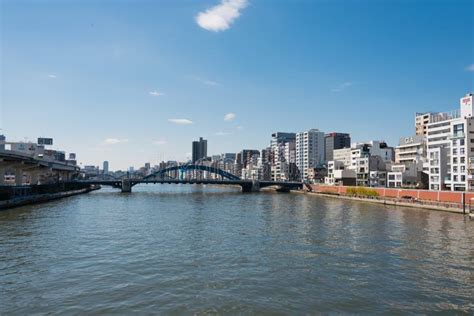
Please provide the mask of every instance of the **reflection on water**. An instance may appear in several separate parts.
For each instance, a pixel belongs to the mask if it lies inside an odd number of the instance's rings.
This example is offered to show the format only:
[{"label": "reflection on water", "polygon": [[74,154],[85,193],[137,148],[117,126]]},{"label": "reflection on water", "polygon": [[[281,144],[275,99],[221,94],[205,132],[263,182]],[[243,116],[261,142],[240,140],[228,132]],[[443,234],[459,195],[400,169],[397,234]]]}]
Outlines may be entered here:
[{"label": "reflection on water", "polygon": [[398,208],[305,195],[268,193],[242,194],[236,188],[189,185],[157,185],[136,187],[131,195],[107,189],[42,205],[25,207],[0,213],[0,314],[55,313],[135,313],[290,313],[345,312],[374,313],[455,311],[474,312],[474,224],[461,215],[405,208]]}]

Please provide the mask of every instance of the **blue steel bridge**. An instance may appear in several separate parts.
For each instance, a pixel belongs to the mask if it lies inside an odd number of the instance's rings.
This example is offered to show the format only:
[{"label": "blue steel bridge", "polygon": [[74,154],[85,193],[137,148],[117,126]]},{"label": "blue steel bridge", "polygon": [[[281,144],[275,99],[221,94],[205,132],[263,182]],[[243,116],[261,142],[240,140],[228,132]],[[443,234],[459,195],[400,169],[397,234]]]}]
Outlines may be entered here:
[{"label": "blue steel bridge", "polygon": [[[141,184],[201,184],[224,185],[236,185],[241,187],[243,192],[258,192],[261,188],[270,187],[274,187],[279,191],[288,191],[294,189],[299,189],[303,186],[301,182],[271,181],[250,180],[244,179],[221,169],[215,167],[197,164],[186,164],[184,165],[174,166],[162,169],[142,178],[123,178],[103,177],[101,179],[74,181],[76,183],[84,183],[94,185],[106,185],[121,189],[122,192],[131,192],[134,185]],[[202,172],[215,175],[214,179],[202,178]],[[177,174],[177,178],[169,176],[169,174]]]}]

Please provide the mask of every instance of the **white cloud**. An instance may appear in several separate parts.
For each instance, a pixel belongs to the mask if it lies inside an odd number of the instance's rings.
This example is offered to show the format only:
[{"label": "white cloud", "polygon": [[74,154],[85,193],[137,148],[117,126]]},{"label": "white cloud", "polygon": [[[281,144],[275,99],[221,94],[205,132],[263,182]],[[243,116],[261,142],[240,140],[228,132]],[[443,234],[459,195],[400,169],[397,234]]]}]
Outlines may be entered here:
[{"label": "white cloud", "polygon": [[213,31],[215,32],[227,30],[234,21],[236,19],[241,15],[240,11],[246,7],[248,3],[247,0],[221,0],[220,4],[210,8],[204,12],[200,12],[196,17],[196,21],[199,26],[209,31]]},{"label": "white cloud", "polygon": [[466,67],[466,71],[474,72],[474,64],[472,64]]},{"label": "white cloud", "polygon": [[105,139],[103,143],[107,145],[113,145],[123,143],[127,143],[128,141],[128,139],[109,138]]},{"label": "white cloud", "polygon": [[153,142],[154,145],[158,145],[158,146],[162,145],[166,145],[167,143],[167,141],[165,140],[157,140]]},{"label": "white cloud", "polygon": [[224,121],[231,121],[235,119],[236,118],[236,114],[232,113],[227,113],[224,117]]},{"label": "white cloud", "polygon": [[331,91],[334,92],[340,92],[352,86],[354,84],[351,82],[345,82],[341,84],[337,87],[332,89]]},{"label": "white cloud", "polygon": [[149,94],[153,96],[163,96],[164,94],[164,93],[159,92],[155,90],[156,91],[150,91]]},{"label": "white cloud", "polygon": [[193,78],[203,84],[210,86],[219,86],[222,85],[218,82],[204,78],[199,77],[195,77]]},{"label": "white cloud", "polygon": [[48,74],[48,78],[55,79],[57,78],[57,75],[53,74]]},{"label": "white cloud", "polygon": [[186,125],[193,124],[193,121],[192,121],[188,119],[183,119],[171,118],[173,119],[168,119],[169,122],[180,125]]},{"label": "white cloud", "polygon": [[220,132],[216,132],[215,135],[218,136],[226,136],[230,133],[227,133],[222,131],[218,131]]}]

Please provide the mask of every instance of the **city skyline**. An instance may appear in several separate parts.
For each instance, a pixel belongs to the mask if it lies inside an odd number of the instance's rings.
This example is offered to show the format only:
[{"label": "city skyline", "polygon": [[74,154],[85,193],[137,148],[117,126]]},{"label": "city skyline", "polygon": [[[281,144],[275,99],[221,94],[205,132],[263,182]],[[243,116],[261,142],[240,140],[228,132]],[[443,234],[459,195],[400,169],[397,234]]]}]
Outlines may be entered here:
[{"label": "city skyline", "polygon": [[[101,165],[104,160],[110,161],[110,168],[114,170],[167,160],[185,160],[191,157],[191,141],[201,136],[209,141],[209,153],[238,152],[245,148],[263,149],[268,145],[272,132],[300,132],[314,128],[327,132],[350,133],[353,141],[384,140],[393,145],[409,131],[414,135],[414,112],[447,111],[457,108],[458,98],[473,90],[474,64],[472,46],[472,1],[458,1],[456,8],[447,2],[391,3],[380,4],[371,2],[269,3],[239,0],[226,1],[143,3],[136,7],[130,2],[110,3],[2,2],[2,70],[0,127],[10,140],[35,140],[39,136],[55,138],[55,147],[78,154],[78,160],[84,164]],[[345,15],[337,16],[342,7]]]}]

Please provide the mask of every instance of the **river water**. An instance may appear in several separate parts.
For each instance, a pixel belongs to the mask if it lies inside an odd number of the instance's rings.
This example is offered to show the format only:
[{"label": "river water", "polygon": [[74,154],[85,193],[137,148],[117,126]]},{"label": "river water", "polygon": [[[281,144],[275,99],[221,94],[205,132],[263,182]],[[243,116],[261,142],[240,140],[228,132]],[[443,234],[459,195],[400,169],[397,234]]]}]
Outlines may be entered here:
[{"label": "river water", "polygon": [[449,312],[474,313],[474,223],[462,215],[341,200],[301,194],[273,193],[241,194],[237,188],[193,185],[147,185],[134,187],[133,194],[122,194],[110,188],[49,203],[0,212],[0,314],[135,314],[308,314],[334,312],[383,313],[420,313]]}]

